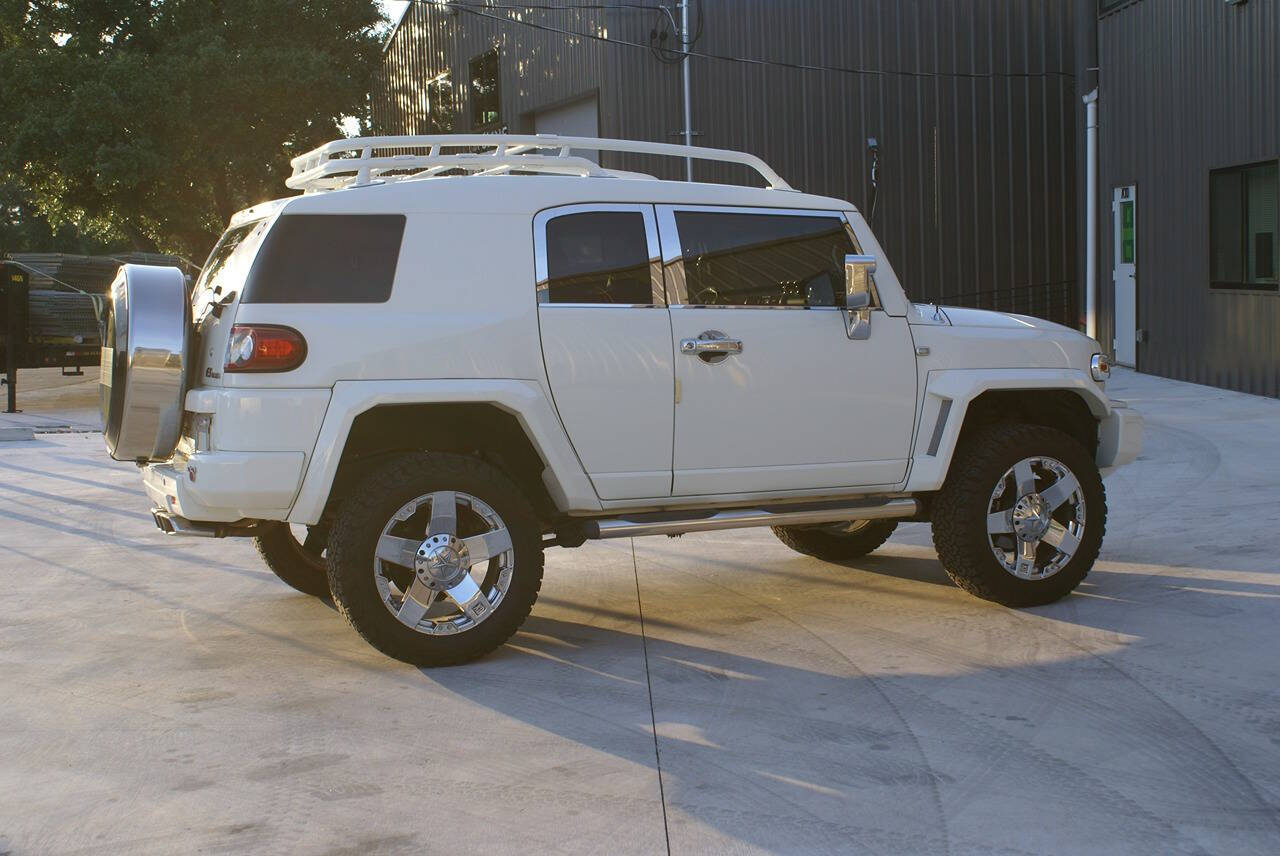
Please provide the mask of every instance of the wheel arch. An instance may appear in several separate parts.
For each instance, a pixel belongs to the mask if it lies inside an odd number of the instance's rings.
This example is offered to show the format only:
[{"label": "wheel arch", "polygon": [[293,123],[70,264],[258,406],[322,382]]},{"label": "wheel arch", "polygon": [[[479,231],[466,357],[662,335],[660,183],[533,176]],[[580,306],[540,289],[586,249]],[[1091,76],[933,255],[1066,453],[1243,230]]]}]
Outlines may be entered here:
[{"label": "wheel arch", "polygon": [[490,402],[455,402],[451,403],[409,403],[377,405],[355,416],[343,448],[326,505],[326,512],[345,497],[355,482],[381,461],[401,453],[427,451],[471,455],[487,461],[501,470],[520,487],[542,518],[553,516],[556,510],[555,502],[541,476],[547,465],[514,414]]},{"label": "wheel arch", "polygon": [[380,459],[402,452],[427,450],[474,454],[500,467],[526,492],[540,515],[551,517],[570,509],[599,510],[599,502],[549,402],[534,381],[502,381],[352,382],[335,384],[335,392],[288,521],[311,525],[317,523],[359,476]]},{"label": "wheel arch", "polygon": [[1111,411],[1110,403],[1098,385],[1081,373],[1067,370],[1002,371],[930,371],[919,413],[918,426],[906,490],[913,492],[937,491],[945,479],[957,447],[978,428],[1003,422],[1036,424],[1060,430],[1076,439],[1092,457],[1098,452],[1098,425]]}]

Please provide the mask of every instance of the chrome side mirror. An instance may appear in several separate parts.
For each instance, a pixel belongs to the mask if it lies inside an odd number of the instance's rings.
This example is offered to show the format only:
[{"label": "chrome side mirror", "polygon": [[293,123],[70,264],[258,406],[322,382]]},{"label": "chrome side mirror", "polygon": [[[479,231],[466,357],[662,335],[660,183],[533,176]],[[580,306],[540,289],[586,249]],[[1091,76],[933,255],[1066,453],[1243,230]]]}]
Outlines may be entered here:
[{"label": "chrome side mirror", "polygon": [[870,324],[872,276],[876,268],[876,258],[870,255],[846,255],[844,260],[845,270],[845,319],[848,338],[857,340],[870,338]]}]

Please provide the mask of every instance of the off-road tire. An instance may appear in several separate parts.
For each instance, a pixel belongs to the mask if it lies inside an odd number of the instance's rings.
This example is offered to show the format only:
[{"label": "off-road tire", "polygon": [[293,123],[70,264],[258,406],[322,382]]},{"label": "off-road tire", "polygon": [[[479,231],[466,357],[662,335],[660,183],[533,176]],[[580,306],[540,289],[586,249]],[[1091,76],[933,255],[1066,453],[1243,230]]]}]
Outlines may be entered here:
[{"label": "off-road tire", "polygon": [[328,599],[330,595],[326,564],[322,556],[308,551],[294,536],[288,524],[284,523],[263,524],[267,527],[254,540],[254,544],[265,563],[279,579],[299,592],[321,598]]},{"label": "off-road tire", "polygon": [[[1106,516],[1105,489],[1093,458],[1075,439],[1055,429],[1027,424],[1000,424],[978,431],[957,449],[946,480],[932,506],[932,539],[943,567],[955,585],[980,598],[1011,607],[1027,607],[1050,604],[1066,596],[1083,581],[1098,556],[1105,530]],[[1071,469],[1082,487],[1086,509],[1084,534],[1074,556],[1059,571],[1044,579],[1024,580],[1006,571],[996,559],[987,540],[986,517],[992,492],[1001,476],[1021,459],[1043,455],[1056,459]]]},{"label": "off-road tire", "polygon": [[897,527],[897,520],[869,520],[861,527],[850,533],[835,533],[819,527],[809,526],[775,526],[771,528],[776,537],[785,545],[800,553],[826,561],[839,561],[855,559],[869,554],[884,544]]},{"label": "off-road tire", "polygon": [[[329,583],[335,605],[351,626],[376,649],[393,658],[417,666],[445,666],[463,663],[483,656],[504,645],[528,616],[540,589],[543,572],[541,530],[530,502],[503,472],[481,460],[465,456],[437,453],[412,453],[392,459],[362,479],[340,505],[328,544]],[[437,490],[463,491],[484,501],[500,515],[511,536],[515,564],[508,591],[488,618],[468,630],[449,635],[430,635],[410,629],[395,618],[384,604],[375,581],[375,548],[384,526],[407,501]]]}]

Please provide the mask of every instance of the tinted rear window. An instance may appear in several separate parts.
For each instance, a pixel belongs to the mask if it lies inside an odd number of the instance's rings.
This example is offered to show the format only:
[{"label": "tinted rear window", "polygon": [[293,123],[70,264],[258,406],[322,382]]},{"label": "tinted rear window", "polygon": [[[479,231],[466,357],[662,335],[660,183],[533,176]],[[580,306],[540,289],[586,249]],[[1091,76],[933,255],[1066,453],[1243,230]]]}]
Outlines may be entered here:
[{"label": "tinted rear window", "polygon": [[241,299],[245,303],[383,303],[390,297],[406,219],[403,215],[282,215],[266,235]]},{"label": "tinted rear window", "polygon": [[546,223],[546,246],[548,281],[540,301],[552,303],[630,304],[650,304],[654,301],[644,220],[640,212],[596,211],[562,215]]}]

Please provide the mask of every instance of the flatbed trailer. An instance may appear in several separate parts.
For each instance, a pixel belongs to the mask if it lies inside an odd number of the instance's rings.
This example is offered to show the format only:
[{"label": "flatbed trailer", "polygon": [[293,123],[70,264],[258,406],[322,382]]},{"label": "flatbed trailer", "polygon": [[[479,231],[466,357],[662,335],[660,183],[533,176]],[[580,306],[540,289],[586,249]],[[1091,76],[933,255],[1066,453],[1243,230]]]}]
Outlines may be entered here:
[{"label": "flatbed trailer", "polygon": [[6,387],[6,412],[17,412],[17,372],[22,369],[58,366],[67,374],[82,374],[82,366],[99,363],[102,338],[103,296],[83,292],[31,289],[30,272],[18,263],[0,259],[0,348],[4,361],[4,383]]}]

